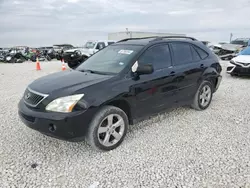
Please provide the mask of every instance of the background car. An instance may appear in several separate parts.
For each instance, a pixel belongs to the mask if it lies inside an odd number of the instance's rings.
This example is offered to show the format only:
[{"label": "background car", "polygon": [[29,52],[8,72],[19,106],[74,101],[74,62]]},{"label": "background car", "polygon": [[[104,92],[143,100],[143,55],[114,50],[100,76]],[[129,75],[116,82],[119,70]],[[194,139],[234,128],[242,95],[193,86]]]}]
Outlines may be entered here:
[{"label": "background car", "polygon": [[244,47],[248,46],[250,39],[250,38],[236,38],[236,39],[231,41],[230,44],[242,45]]},{"label": "background car", "polygon": [[241,51],[240,51],[238,55],[232,59],[231,60],[228,64],[226,69],[227,73],[228,73],[233,76],[235,75],[250,76],[250,46],[247,47]]},{"label": "background car", "polygon": [[115,41],[111,40],[93,40],[91,41],[87,41],[83,47],[81,48],[77,48],[66,50],[63,54],[63,58],[66,64],[67,62],[68,64],[68,66],[73,69],[74,69],[82,63],[88,58],[95,53],[100,50],[106,47],[107,46],[115,43]]}]

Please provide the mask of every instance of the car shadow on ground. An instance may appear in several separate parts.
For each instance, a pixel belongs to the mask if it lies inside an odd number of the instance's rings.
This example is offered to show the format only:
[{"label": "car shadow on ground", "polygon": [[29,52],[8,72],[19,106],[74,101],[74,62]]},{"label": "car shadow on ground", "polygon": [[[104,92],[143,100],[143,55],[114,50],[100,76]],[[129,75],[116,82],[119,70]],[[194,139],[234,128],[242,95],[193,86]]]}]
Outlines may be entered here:
[{"label": "car shadow on ground", "polygon": [[230,76],[235,79],[239,79],[250,80],[250,76],[246,76],[234,75],[235,76]]},{"label": "car shadow on ground", "polygon": [[[94,157],[99,154],[104,152],[102,152],[94,150],[91,146],[89,146],[85,140],[78,142],[73,142],[62,140],[44,135],[34,130],[30,130],[34,132],[31,134],[32,140],[38,142],[39,147],[49,147],[51,148],[47,151],[53,151],[57,153],[62,153],[66,152],[73,156],[73,155],[77,155],[79,152],[84,153],[88,153],[88,156],[93,157]],[[183,106],[185,107],[181,107],[167,110],[154,115],[149,116],[140,120],[136,121],[136,123],[132,125],[129,125],[129,129],[128,130],[127,135],[124,139],[123,143],[132,142],[135,138],[136,140],[136,134],[141,130],[146,129],[146,127],[151,126],[153,125],[151,124],[156,124],[172,116],[178,111],[193,110],[188,106]],[[41,148],[41,150],[47,150],[46,148]],[[119,147],[114,150],[119,151]],[[110,152],[106,152],[104,153],[108,153]]]}]

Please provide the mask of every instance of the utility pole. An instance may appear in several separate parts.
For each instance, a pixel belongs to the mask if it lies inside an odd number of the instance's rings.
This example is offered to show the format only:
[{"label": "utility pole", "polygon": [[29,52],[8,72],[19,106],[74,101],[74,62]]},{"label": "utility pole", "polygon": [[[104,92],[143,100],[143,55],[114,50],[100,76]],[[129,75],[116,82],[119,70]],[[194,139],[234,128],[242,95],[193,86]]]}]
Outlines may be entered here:
[{"label": "utility pole", "polygon": [[234,34],[230,33],[230,43],[231,43],[233,35]]},{"label": "utility pole", "polygon": [[129,30],[128,32],[128,28],[126,28],[126,33],[127,35],[130,34],[130,38],[132,38],[132,34]]}]

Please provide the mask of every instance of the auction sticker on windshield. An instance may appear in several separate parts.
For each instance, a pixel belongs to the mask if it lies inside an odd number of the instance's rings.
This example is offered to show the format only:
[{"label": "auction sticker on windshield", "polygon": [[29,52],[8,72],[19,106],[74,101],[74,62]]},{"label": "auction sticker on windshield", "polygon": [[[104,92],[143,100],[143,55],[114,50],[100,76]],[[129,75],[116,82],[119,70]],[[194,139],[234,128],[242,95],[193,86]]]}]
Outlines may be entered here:
[{"label": "auction sticker on windshield", "polygon": [[121,50],[117,53],[121,54],[125,54],[129,55],[134,52],[132,51],[134,50]]}]

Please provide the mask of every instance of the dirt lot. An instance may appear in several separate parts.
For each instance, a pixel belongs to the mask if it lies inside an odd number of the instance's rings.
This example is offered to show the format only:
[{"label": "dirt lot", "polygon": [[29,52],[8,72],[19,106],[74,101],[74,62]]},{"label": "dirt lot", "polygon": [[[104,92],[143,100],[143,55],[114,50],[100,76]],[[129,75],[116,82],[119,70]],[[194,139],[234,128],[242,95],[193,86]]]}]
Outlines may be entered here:
[{"label": "dirt lot", "polygon": [[83,188],[88,187],[118,188],[146,187],[151,188],[164,187],[210,187],[214,188],[245,187],[250,187],[250,79],[231,77],[225,73],[225,62],[221,62],[223,66],[223,79],[220,87],[213,100],[209,109],[200,112],[187,108],[180,108],[153,118],[132,127],[122,145],[115,150],[105,153],[98,153],[84,143],[71,143],[47,137],[26,127],[19,119],[17,113],[17,105],[27,85],[36,78],[61,70],[61,62],[42,62],[40,71],[35,71],[35,63],[11,64],[0,64],[0,77],[1,95],[0,104],[1,108],[0,115],[0,187],[6,188],[11,187],[42,187],[46,188],[51,187]]}]

